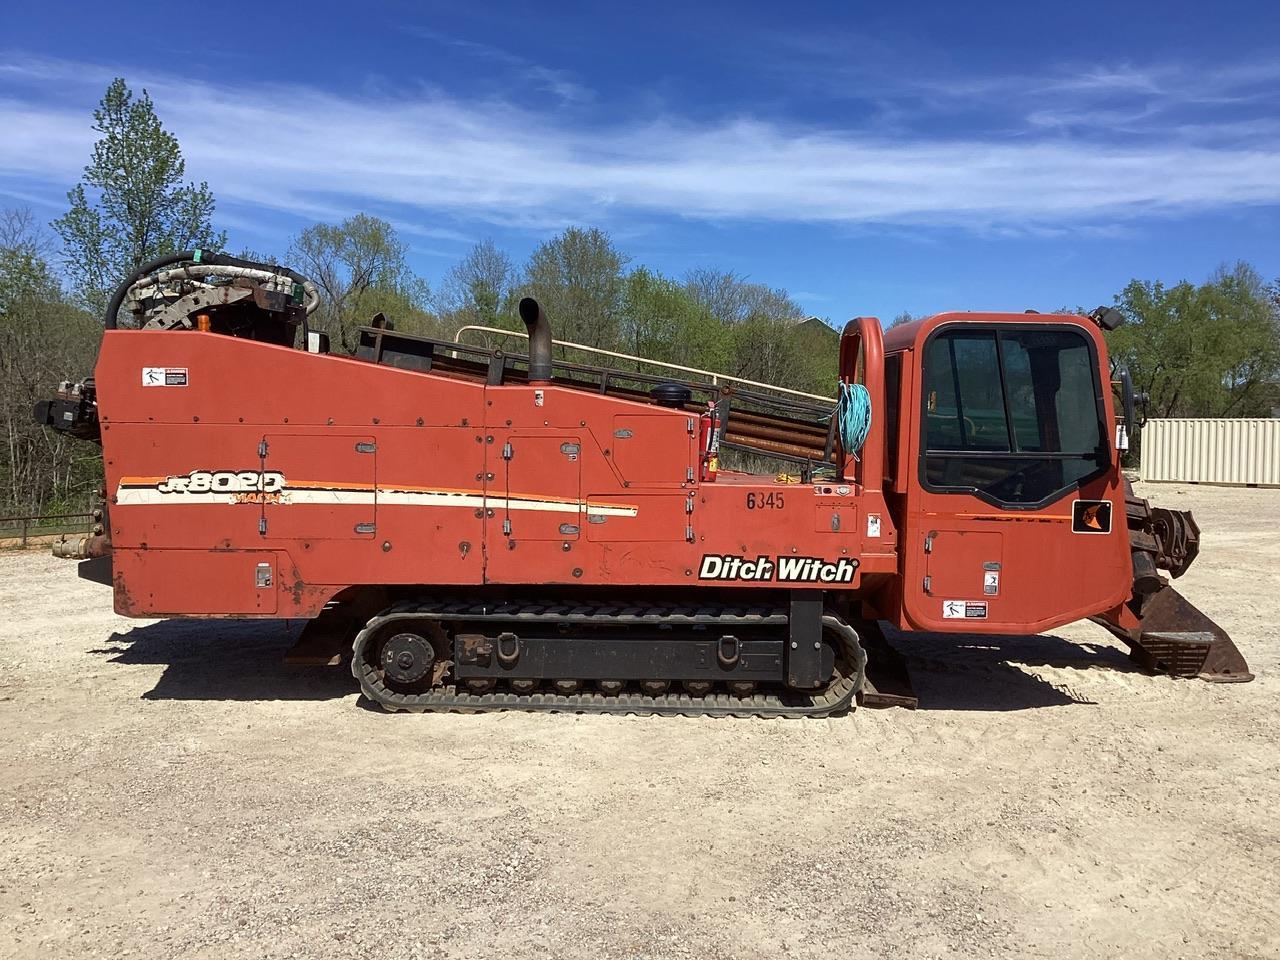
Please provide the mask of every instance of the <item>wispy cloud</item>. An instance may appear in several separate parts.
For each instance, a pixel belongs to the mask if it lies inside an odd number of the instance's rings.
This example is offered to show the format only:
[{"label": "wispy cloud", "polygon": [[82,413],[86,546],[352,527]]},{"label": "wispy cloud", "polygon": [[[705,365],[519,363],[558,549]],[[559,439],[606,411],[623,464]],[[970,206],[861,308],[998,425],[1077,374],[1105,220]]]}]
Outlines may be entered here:
[{"label": "wispy cloud", "polygon": [[[1100,226],[1186,210],[1280,203],[1280,129],[1261,121],[1243,138],[1233,122],[1181,121],[1153,134],[1113,142],[1075,135],[1062,121],[1016,136],[898,136],[737,116],[698,124],[676,115],[572,125],[555,113],[493,100],[463,100],[438,91],[344,95],[308,88],[200,84],[179,77],[130,74],[131,84],[149,88],[164,122],[180,136],[191,174],[207,180],[224,201],[326,218],[363,208],[381,210],[406,223],[435,214],[537,228],[577,222],[613,223],[653,217],[847,224],[944,225],[986,230],[1047,230],[1073,224]],[[99,65],[10,59],[0,63],[0,187],[32,193],[40,186],[62,190],[77,178],[92,139],[87,114],[112,71]],[[1136,75],[1098,74],[1096,84],[1143,85]]]},{"label": "wispy cloud", "polygon": [[585,103],[594,99],[594,92],[587,87],[575,81],[567,71],[550,67],[504,49],[488,44],[448,35],[420,27],[403,25],[399,28],[407,34],[438,45],[458,50],[474,58],[508,68],[517,76],[536,88],[550,93],[566,103]]},{"label": "wispy cloud", "polygon": [[[953,63],[935,51],[899,45],[882,38],[857,37],[835,44],[830,37],[799,33],[768,38],[776,54],[760,59],[760,69],[783,84],[814,97],[867,104],[877,129],[900,134],[963,122],[966,129],[991,135],[1042,134],[1049,128],[1067,128],[1075,135],[1103,138],[1161,132],[1178,122],[1218,123],[1224,112],[1253,110],[1271,116],[1280,94],[1280,60],[1271,59],[1207,65],[1184,62],[1138,63],[1119,60],[1105,65],[1069,60],[1038,65],[1034,72],[1010,63],[997,70],[970,63]],[[844,55],[849,48],[859,49],[859,58]]]}]

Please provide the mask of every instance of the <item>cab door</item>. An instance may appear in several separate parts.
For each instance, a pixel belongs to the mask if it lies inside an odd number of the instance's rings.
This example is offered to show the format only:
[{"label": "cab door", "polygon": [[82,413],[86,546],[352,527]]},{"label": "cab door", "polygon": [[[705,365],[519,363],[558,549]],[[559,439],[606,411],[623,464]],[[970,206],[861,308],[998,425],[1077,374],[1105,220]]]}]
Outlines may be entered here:
[{"label": "cab door", "polygon": [[922,331],[923,346],[915,372],[914,475],[908,484],[906,535],[902,538],[903,610],[907,625],[916,629],[965,632],[1033,633],[1098,613],[1128,598],[1132,582],[1120,471],[1110,444],[1110,412],[1101,374],[1105,348],[1096,329],[1056,318],[1056,322],[996,321],[944,315]]}]

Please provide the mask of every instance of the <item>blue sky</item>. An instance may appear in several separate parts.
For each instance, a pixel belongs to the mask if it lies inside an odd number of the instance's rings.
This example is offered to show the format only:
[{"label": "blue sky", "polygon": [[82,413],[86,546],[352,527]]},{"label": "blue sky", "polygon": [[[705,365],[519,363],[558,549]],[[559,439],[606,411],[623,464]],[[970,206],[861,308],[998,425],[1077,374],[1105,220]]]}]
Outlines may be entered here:
[{"label": "blue sky", "polygon": [[392,220],[410,245],[413,266],[433,283],[477,240],[490,236],[516,259],[568,224],[603,227],[636,262],[679,276],[692,267],[714,265],[790,291],[812,313],[833,318],[958,309],[1040,309],[1105,302],[1130,279],[1201,280],[1221,263],[1248,259],[1268,278],[1280,276],[1280,5],[1273,3],[950,3],[714,4],[359,3],[156,5],[117,2],[90,12],[60,3],[6,4],[0,14],[0,205],[29,204],[43,221],[57,216],[89,153],[91,109],[115,74],[151,91],[161,118],[182,142],[190,176],[210,182],[233,249],[283,250],[300,227],[364,210]]}]

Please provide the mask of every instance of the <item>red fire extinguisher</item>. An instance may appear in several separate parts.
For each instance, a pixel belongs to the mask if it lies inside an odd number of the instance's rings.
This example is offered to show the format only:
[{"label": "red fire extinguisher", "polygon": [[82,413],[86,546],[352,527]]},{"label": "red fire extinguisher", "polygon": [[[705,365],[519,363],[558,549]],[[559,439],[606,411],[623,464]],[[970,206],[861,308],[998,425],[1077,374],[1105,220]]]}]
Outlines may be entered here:
[{"label": "red fire extinguisher", "polygon": [[718,451],[719,441],[716,430],[716,412],[714,403],[708,403],[708,410],[700,416],[700,431],[699,435],[701,455],[701,481],[706,482],[715,482],[718,470]]}]

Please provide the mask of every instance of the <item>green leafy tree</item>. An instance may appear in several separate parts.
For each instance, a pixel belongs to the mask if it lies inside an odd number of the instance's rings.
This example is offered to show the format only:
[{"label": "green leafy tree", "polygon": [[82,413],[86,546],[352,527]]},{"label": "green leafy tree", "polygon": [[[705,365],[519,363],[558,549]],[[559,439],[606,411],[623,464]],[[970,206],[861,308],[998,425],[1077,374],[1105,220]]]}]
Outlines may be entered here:
[{"label": "green leafy tree", "polygon": [[800,347],[793,336],[793,323],[764,316],[752,316],[732,327],[733,343],[733,364],[729,372],[735,375],[767,384],[798,388],[803,370]]},{"label": "green leafy tree", "polygon": [[614,246],[608,235],[600,230],[572,227],[534,249],[526,266],[523,287],[524,293],[539,300],[551,321],[555,337],[597,347],[609,348],[619,343],[619,315],[623,292],[623,269],[627,259]]},{"label": "green leafy tree", "polygon": [[711,354],[723,352],[724,337],[709,312],[692,298],[681,284],[641,266],[630,272],[624,282],[618,327],[619,345],[627,352],[648,358],[696,366],[724,361],[724,357]]},{"label": "green leafy tree", "polygon": [[710,268],[699,268],[686,275],[685,291],[717,321],[727,328],[730,344],[725,372],[764,383],[824,393],[830,390],[837,361],[828,345],[815,341],[801,325],[807,317],[801,307],[785,290],[747,281],[742,275]]},{"label": "green leafy tree", "polygon": [[[1274,417],[1280,415],[1280,372],[1276,372],[1260,390],[1256,406],[1263,415],[1269,414]],[[1267,294],[1271,310],[1271,314],[1276,325],[1280,328],[1280,280],[1272,282],[1268,287]]]},{"label": "green leafy tree", "polygon": [[36,401],[48,398],[51,387],[70,373],[91,371],[102,328],[96,318],[66,302],[46,258],[48,245],[28,210],[0,211],[0,465],[0,515],[32,515],[81,508],[100,473],[100,459],[94,446],[42,428],[33,422],[31,412]]},{"label": "green leafy tree", "polygon": [[1280,377],[1280,316],[1270,292],[1254,267],[1239,261],[1233,268],[1220,267],[1210,281],[1212,310],[1219,323],[1232,331],[1220,354],[1227,368],[1216,403],[1223,416],[1268,416],[1277,381]]},{"label": "green leafy tree", "polygon": [[214,231],[211,223],[215,202],[207,183],[184,183],[185,164],[177,139],[163,127],[146,90],[136,99],[121,77],[112,81],[94,114],[93,128],[99,135],[81,180],[69,193],[70,210],[52,224],[64,243],[65,270],[80,303],[101,314],[116,284],[145,261],[193,247],[221,248],[226,235]]},{"label": "green leafy tree", "polygon": [[789,385],[796,389],[816,394],[834,397],[838,375],[840,332],[827,320],[814,317],[802,323],[790,325],[789,332],[795,354],[793,380]]},{"label": "green leafy tree", "polygon": [[291,266],[312,280],[320,291],[322,301],[312,321],[318,329],[326,332],[348,352],[354,351],[357,341],[357,329],[380,311],[393,319],[399,328],[413,332],[434,332],[433,319],[428,310],[430,291],[426,281],[413,274],[406,262],[407,248],[389,222],[361,212],[338,224],[316,224],[305,229],[294,239],[287,258]]},{"label": "green leafy tree", "polygon": [[1154,417],[1267,415],[1267,400],[1280,372],[1280,328],[1277,324],[1276,305],[1255,269],[1240,262],[1230,269],[1221,268],[1205,283],[1198,286],[1186,281],[1168,287],[1159,282],[1133,280],[1116,298],[1117,308],[1127,317],[1124,325],[1107,335],[1112,362],[1127,366],[1138,391],[1149,394],[1149,414]]},{"label": "green leafy tree", "polygon": [[0,314],[10,314],[21,304],[44,300],[61,300],[61,291],[48,263],[49,243],[41,233],[30,210],[25,208],[14,208],[0,212]]}]

